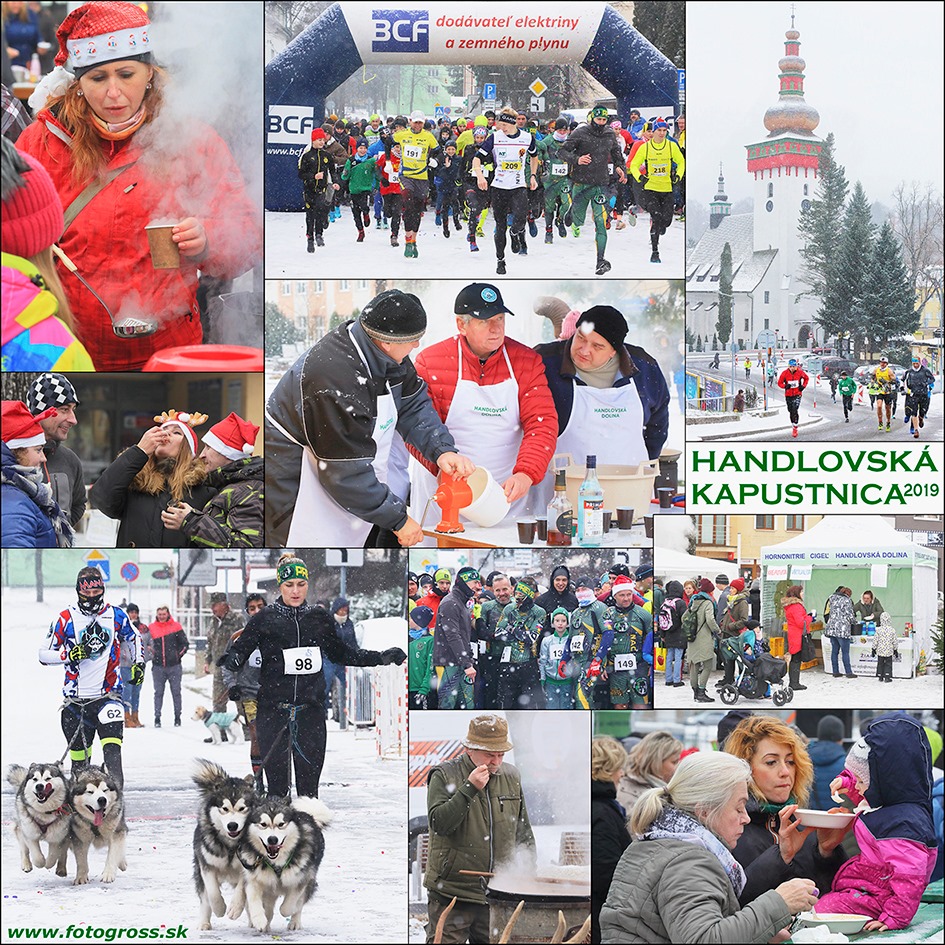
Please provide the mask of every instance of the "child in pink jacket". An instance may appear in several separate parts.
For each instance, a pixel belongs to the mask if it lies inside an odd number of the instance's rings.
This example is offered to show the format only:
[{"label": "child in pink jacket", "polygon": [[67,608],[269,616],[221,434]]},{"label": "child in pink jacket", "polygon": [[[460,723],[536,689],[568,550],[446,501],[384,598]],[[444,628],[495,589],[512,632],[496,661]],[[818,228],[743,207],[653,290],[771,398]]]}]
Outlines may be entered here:
[{"label": "child in pink jacket", "polygon": [[844,770],[830,785],[832,794],[845,793],[860,811],[853,830],[861,852],[840,866],[830,892],[818,899],[816,913],[837,913],[870,915],[864,930],[906,929],[917,911],[934,866],[937,853],[931,801],[931,748],[921,725],[905,712],[897,711],[870,719],[847,757]]}]

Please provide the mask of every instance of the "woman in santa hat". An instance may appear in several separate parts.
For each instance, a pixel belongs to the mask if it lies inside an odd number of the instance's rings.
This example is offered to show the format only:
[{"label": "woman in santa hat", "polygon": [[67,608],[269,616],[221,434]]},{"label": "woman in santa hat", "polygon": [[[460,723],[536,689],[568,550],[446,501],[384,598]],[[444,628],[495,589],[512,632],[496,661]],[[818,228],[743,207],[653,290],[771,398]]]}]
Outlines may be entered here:
[{"label": "woman in santa hat", "polygon": [[262,548],[264,521],[264,474],[262,457],[252,456],[259,427],[231,412],[228,416],[213,426],[202,438],[205,447],[199,455],[208,470],[207,484],[218,492],[203,509],[195,509],[185,502],[172,506],[161,514],[166,529],[179,529],[193,546],[217,548],[245,547]]},{"label": "woman in santa hat", "polygon": [[[58,245],[69,261],[63,281],[79,335],[100,371],[140,369],[157,349],[201,342],[202,332],[197,301],[198,269],[205,276],[229,280],[253,267],[261,256],[261,215],[246,194],[240,172],[223,140],[206,124],[177,121],[164,106],[169,77],[153,59],[150,21],[140,6],[125,2],[92,2],[71,11],[59,27],[57,65],[29,99],[38,119],[18,138],[18,148],[34,156],[50,173],[65,211],[65,226]],[[179,268],[154,268],[145,226],[173,223],[172,239],[180,253]]]},{"label": "woman in santa hat", "polygon": [[2,548],[39,548],[72,547],[73,533],[67,516],[54,499],[50,485],[44,482],[41,465],[44,461],[43,446],[47,439],[39,422],[55,414],[57,409],[51,408],[34,417],[21,401],[2,401],[2,460],[0,464],[0,479],[2,490]]},{"label": "woman in santa hat", "polygon": [[205,422],[207,415],[185,413],[169,410],[154,418],[158,425],[146,431],[137,445],[125,450],[106,468],[90,490],[90,504],[109,517],[120,520],[116,547],[180,547],[188,545],[182,532],[166,529],[160,515],[169,507],[184,502],[201,509],[213,496],[215,490],[206,484],[207,473],[205,465],[197,455],[197,441],[193,428]]}]

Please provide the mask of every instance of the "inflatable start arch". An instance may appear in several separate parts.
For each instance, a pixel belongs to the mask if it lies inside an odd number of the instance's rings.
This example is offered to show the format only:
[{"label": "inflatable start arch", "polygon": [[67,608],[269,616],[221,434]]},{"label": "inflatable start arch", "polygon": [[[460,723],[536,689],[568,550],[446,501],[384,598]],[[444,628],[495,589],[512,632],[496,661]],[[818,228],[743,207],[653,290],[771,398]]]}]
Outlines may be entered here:
[{"label": "inflatable start arch", "polygon": [[525,3],[511,4],[399,3],[383,9],[380,3],[341,2],[333,5],[266,66],[266,110],[265,205],[267,210],[290,211],[303,209],[297,170],[298,155],[309,145],[312,129],[324,119],[326,97],[364,64],[541,64],[550,61],[580,64],[616,97],[618,115],[626,123],[631,103],[644,103],[675,115],[678,103],[678,75],[676,67],[607,3]]}]

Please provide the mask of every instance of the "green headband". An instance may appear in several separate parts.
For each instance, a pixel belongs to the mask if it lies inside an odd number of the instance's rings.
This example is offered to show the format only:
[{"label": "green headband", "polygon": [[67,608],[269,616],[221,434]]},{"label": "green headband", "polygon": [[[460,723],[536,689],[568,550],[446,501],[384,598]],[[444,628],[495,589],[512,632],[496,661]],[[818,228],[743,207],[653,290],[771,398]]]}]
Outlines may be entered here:
[{"label": "green headband", "polygon": [[523,582],[518,582],[515,586],[515,593],[521,593],[531,600],[535,598],[535,591],[527,584]]},{"label": "green headband", "polygon": [[280,587],[286,581],[295,579],[299,580],[308,581],[309,577],[308,569],[304,562],[298,560],[288,561],[277,568],[277,582]]}]

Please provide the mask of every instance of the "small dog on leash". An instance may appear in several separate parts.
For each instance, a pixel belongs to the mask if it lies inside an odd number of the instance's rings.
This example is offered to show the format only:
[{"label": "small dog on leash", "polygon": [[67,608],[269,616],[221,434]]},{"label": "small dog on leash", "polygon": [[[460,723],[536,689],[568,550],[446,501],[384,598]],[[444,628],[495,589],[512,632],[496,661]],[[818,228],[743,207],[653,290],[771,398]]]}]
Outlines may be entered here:
[{"label": "small dog on leash", "polygon": [[[57,764],[32,763],[28,770],[19,765],[10,765],[6,780],[17,789],[15,802],[14,833],[19,844],[21,856],[21,869],[29,873],[34,868],[52,868],[55,864],[57,876],[66,876],[66,856],[69,846],[72,810],[68,802],[69,780]],[[48,843],[48,852],[44,855],[40,846],[41,841]]]},{"label": "small dog on leash", "polygon": [[221,744],[223,730],[227,733],[228,740],[238,744],[245,741],[242,726],[236,713],[226,712],[221,713],[213,712],[203,706],[198,706],[192,718],[196,721],[201,721],[209,729],[214,745]]}]

